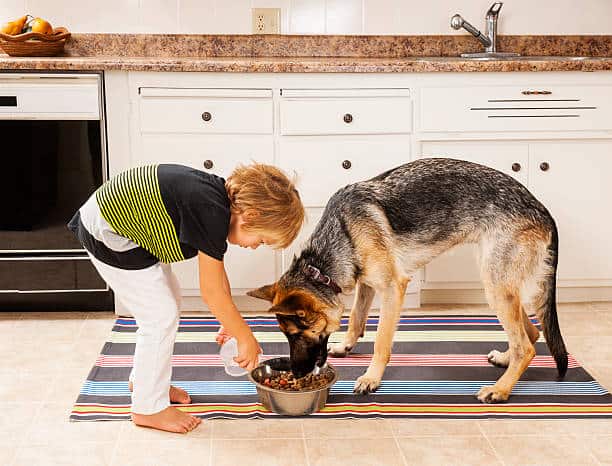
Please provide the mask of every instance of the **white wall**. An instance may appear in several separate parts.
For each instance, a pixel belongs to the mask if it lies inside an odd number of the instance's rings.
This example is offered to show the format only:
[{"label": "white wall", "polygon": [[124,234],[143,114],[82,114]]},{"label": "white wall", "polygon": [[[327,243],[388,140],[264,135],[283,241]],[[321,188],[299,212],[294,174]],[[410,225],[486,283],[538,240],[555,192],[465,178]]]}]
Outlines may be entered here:
[{"label": "white wall", "polygon": [[[48,19],[53,25],[65,26],[73,32],[176,33],[251,34],[251,7],[280,7],[282,11],[282,34],[456,34],[449,26],[450,17],[457,11],[478,28],[484,28],[484,15],[493,0],[311,0],[0,0],[0,21],[4,22],[27,13]],[[612,34],[612,0],[506,0],[501,12],[499,32],[503,34]]]}]

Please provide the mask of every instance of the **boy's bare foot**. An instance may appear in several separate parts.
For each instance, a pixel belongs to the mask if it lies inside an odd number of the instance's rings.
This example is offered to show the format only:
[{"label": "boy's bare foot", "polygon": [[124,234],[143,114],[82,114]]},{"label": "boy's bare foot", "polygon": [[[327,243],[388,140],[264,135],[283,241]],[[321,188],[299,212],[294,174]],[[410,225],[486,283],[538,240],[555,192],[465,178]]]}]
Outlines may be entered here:
[{"label": "boy's bare foot", "polygon": [[[175,403],[183,404],[187,404],[191,403],[191,399],[188,393],[184,390],[175,386],[171,386],[169,392],[170,402]],[[132,382],[129,382],[129,390],[133,392],[133,386]]]},{"label": "boy's bare foot", "polygon": [[196,428],[201,423],[201,419],[195,417],[187,413],[181,411],[171,406],[161,411],[151,415],[147,415],[132,413],[132,420],[136,425],[153,428],[166,431],[178,433],[186,433]]},{"label": "boy's bare foot", "polygon": [[169,391],[169,395],[170,401],[174,403],[187,404],[191,403],[191,399],[188,393],[184,390],[175,386],[171,386]]}]

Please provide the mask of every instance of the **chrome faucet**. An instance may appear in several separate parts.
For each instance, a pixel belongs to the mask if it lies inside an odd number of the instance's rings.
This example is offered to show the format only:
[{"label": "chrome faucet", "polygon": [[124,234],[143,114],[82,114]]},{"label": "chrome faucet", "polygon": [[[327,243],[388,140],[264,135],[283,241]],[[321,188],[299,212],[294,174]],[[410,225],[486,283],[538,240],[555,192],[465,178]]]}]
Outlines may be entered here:
[{"label": "chrome faucet", "polygon": [[451,19],[451,27],[456,30],[463,28],[469,32],[481,42],[485,48],[485,52],[477,53],[470,53],[462,54],[461,57],[482,58],[489,58],[515,56],[520,55],[515,53],[505,53],[497,52],[497,24],[499,13],[503,4],[502,2],[495,2],[487,12],[486,17],[485,35],[477,29],[460,15],[456,13]]}]

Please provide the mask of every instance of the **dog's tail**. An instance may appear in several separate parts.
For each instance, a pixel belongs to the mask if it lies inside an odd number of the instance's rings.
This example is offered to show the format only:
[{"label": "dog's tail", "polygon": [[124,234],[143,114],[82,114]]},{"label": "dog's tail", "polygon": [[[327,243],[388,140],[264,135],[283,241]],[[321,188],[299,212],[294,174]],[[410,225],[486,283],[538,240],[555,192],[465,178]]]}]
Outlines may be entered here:
[{"label": "dog's tail", "polygon": [[538,314],[541,321],[544,335],[549,349],[556,362],[558,373],[560,378],[564,377],[566,373],[568,365],[568,354],[562,337],[560,332],[556,302],[556,276],[558,260],[558,232],[553,219],[550,243],[547,248],[548,256],[546,260],[548,266],[548,273],[544,281],[544,300],[543,305]]}]

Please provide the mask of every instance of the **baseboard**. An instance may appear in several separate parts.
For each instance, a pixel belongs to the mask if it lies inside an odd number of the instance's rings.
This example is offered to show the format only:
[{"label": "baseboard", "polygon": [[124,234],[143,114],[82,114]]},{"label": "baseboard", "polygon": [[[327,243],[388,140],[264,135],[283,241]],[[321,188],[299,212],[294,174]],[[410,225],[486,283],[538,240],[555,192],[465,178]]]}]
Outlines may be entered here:
[{"label": "baseboard", "polygon": [[[269,307],[268,303],[259,299],[249,297],[249,296],[240,295],[233,297],[234,302],[240,311],[250,313],[259,312],[264,314]],[[201,298],[196,296],[183,296],[181,310],[182,313],[195,312],[204,312],[209,313],[209,309],[203,302]],[[406,293],[404,301],[403,308],[416,308],[420,307],[420,297],[418,293]],[[115,308],[117,316],[129,317],[132,315],[117,301]],[[353,295],[347,295],[343,297],[347,311],[350,310],[353,300]],[[371,308],[375,309],[379,309],[379,302],[376,297]]]},{"label": "baseboard", "polygon": [[[486,300],[482,289],[421,289],[421,304],[486,304]],[[586,302],[601,301],[612,301],[612,287],[565,287],[561,288],[557,288],[557,302],[562,303]]]}]

